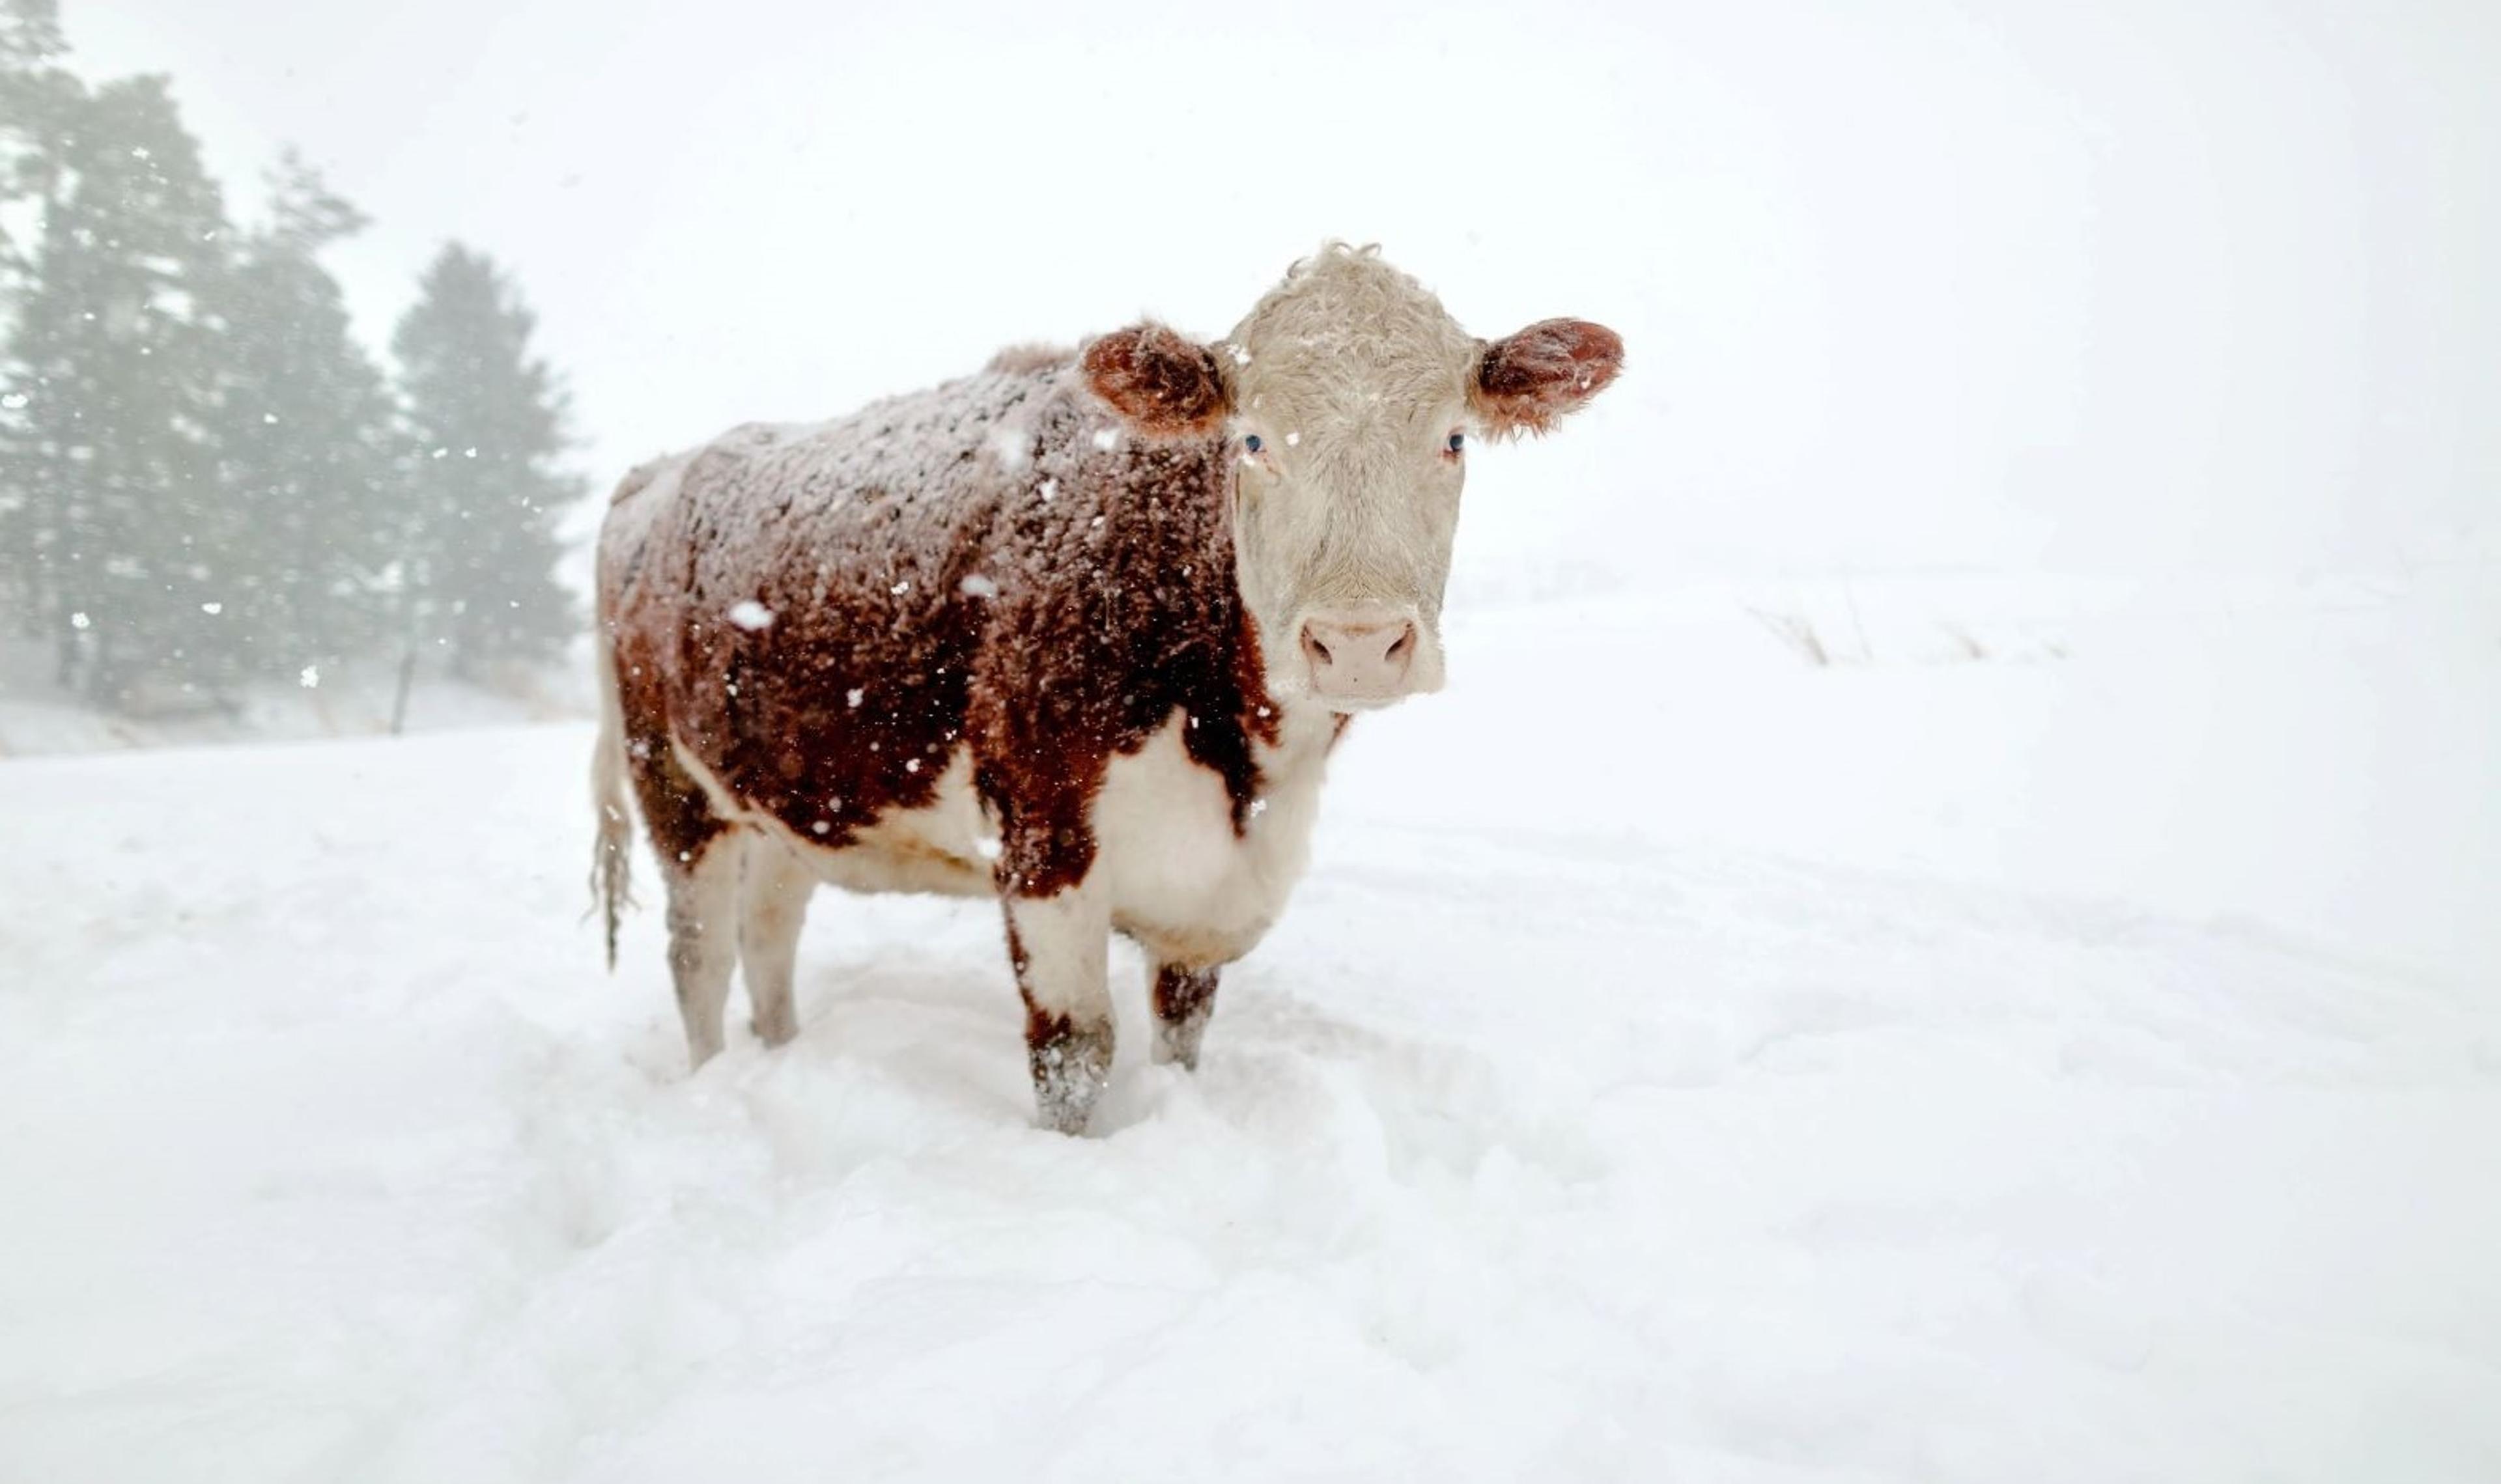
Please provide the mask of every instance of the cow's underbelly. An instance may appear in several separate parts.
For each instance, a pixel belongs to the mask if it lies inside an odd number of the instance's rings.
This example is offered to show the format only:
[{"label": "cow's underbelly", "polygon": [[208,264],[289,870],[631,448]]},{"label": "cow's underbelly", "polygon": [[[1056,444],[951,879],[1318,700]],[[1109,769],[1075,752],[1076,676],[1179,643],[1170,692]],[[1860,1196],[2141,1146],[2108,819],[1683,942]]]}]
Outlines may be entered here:
[{"label": "cow's underbelly", "polygon": [[[1222,776],[1189,759],[1183,740],[1187,718],[1178,714],[1137,752],[1114,757],[1093,811],[1096,856],[1080,890],[1100,894],[1114,925],[1167,960],[1194,965],[1226,962],[1249,950],[1276,919],[1306,863],[1327,741],[1325,726],[1290,728],[1283,748],[1261,749],[1263,791],[1246,830],[1236,833]],[[739,800],[683,744],[679,761],[706,791],[717,812],[789,845],[826,883],[855,891],[990,897],[997,838],[973,787],[971,757],[961,750],[949,760],[928,807],[887,810],[835,848],[792,831],[779,819]]]}]

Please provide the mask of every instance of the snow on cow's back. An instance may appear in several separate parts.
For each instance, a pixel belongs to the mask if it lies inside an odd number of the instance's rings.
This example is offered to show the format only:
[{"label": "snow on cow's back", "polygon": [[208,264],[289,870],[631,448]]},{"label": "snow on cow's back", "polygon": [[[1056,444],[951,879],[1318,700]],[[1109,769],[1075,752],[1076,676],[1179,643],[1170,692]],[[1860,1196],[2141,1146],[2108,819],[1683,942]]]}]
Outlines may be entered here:
[{"label": "snow on cow's back", "polygon": [[[1017,413],[1050,392],[1067,361],[1031,355],[1000,369],[876,402],[844,416],[817,422],[738,424],[702,445],[640,465],[618,484],[600,536],[600,612],[611,632],[635,608],[666,600],[687,627],[703,628],[742,611],[746,628],[762,629],[781,609],[764,590],[822,605],[845,585],[920,588],[930,555],[951,552],[991,514],[1008,482],[1032,464],[1031,444]],[[648,576],[642,568],[655,538],[670,555],[667,573]],[[791,590],[800,566],[814,581]]]}]

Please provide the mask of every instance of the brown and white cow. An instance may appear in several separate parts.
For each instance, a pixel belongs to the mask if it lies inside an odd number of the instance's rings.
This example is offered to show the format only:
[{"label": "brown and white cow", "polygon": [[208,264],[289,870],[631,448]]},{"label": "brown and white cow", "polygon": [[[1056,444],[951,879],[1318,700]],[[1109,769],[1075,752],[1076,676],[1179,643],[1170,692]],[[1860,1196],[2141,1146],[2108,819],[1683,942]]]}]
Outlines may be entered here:
[{"label": "brown and white cow", "polygon": [[1554,318],[1491,343],[1467,336],[1428,291],[1367,249],[1332,245],[1291,270],[1222,342],[1203,346],[1152,322],[1104,335],[1077,352],[1009,351],[979,374],[813,427],[741,426],[700,449],[637,468],[615,492],[597,550],[604,725],[593,778],[602,822],[594,866],[613,965],[630,836],[623,790],[629,781],[666,880],[670,968],[694,1064],[719,1052],[732,966],[743,961],[757,1035],[774,1045],[792,1038],[795,940],[815,885],[989,896],[1001,901],[1043,1123],[1081,1131],[1114,1061],[1107,940],[1125,933],[1151,960],[1156,1059],[1194,1066],[1221,967],[1250,951],[1276,919],[1305,864],[1326,755],[1351,715],[1442,684],[1441,613],[1469,439],[1541,432],[1615,379],[1622,346],[1599,324]]}]

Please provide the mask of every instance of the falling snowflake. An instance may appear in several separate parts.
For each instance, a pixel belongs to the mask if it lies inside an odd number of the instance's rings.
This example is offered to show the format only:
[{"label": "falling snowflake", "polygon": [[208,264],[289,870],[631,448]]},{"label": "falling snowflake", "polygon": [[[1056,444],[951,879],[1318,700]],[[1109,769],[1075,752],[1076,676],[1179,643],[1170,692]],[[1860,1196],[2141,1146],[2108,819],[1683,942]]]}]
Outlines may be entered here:
[{"label": "falling snowflake", "polygon": [[1034,438],[1028,429],[1014,424],[996,428],[987,438],[986,445],[1002,468],[1012,473],[1022,471],[1032,462]]},{"label": "falling snowflake", "polygon": [[299,673],[299,685],[306,689],[317,688],[320,678],[317,665],[306,665]]},{"label": "falling snowflake", "polygon": [[213,616],[222,613],[222,604],[217,602],[205,602],[200,605],[202,612]]},{"label": "falling snowflake", "polygon": [[996,598],[1000,590],[997,583],[990,577],[978,573],[966,576],[959,584],[959,590],[967,596],[984,600]]},{"label": "falling snowflake", "polygon": [[726,616],[729,622],[741,629],[750,632],[757,632],[770,627],[775,619],[774,611],[755,599],[747,599],[729,608]]}]

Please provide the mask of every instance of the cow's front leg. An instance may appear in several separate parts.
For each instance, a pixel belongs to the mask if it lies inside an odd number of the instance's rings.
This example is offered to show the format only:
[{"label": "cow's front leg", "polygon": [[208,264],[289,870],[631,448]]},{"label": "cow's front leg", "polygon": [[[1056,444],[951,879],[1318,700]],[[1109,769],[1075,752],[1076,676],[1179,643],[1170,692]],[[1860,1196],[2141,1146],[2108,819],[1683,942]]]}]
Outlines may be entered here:
[{"label": "cow's front leg", "polygon": [[740,960],[752,1009],[752,1030],[769,1047],[786,1044],[797,1033],[794,997],[795,955],[815,879],[804,862],[786,847],[757,832],[746,841],[739,940]]},{"label": "cow's front leg", "polygon": [[1160,961],[1151,964],[1151,1001],[1156,1022],[1152,1058],[1158,1064],[1178,1063],[1194,1072],[1205,1028],[1212,1011],[1218,980],[1219,965],[1194,969]]},{"label": "cow's front leg", "polygon": [[1110,920],[1108,908],[1097,893],[1080,885],[1047,897],[1005,897],[1010,953],[1027,1013],[1028,1057],[1042,1124],[1063,1133],[1081,1134],[1110,1076],[1116,1035],[1107,979]]}]

